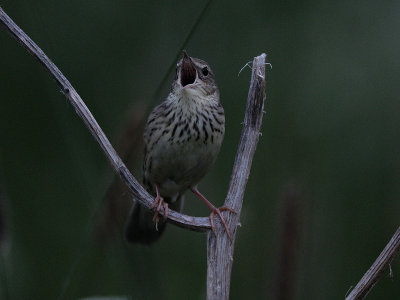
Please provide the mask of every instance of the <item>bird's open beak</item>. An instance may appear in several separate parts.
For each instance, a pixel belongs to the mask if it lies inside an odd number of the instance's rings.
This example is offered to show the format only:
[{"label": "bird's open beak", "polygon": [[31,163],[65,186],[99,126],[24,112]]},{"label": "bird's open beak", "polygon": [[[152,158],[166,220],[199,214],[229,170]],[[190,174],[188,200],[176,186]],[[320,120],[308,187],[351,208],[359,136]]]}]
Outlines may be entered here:
[{"label": "bird's open beak", "polygon": [[183,52],[183,58],[181,67],[180,78],[180,82],[183,88],[187,85],[192,84],[195,82],[196,78],[196,69],[191,59],[187,54],[185,50]]}]

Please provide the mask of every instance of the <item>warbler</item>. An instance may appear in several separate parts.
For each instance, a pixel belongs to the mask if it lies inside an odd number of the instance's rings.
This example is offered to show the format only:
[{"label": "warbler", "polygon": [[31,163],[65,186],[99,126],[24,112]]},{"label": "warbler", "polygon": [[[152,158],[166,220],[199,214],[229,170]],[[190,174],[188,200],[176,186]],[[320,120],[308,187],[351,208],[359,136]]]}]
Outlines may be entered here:
[{"label": "warbler", "polygon": [[[219,91],[214,74],[208,63],[200,59],[189,57],[187,53],[183,50],[183,56],[176,66],[176,75],[171,87],[170,93],[160,105],[156,106],[149,116],[144,132],[143,186],[156,198],[152,208],[156,210],[154,214],[140,205],[138,201],[133,205],[126,227],[125,236],[128,241],[150,244],[158,240],[165,229],[168,210],[172,209],[181,212],[185,190],[190,190],[206,203],[211,211],[210,218],[212,229],[214,229],[214,214],[218,215],[225,228],[226,232],[230,236],[226,223],[221,214],[223,210],[234,211],[227,207],[216,208],[197,190],[197,185],[206,174],[215,161],[220,150],[225,130],[225,119],[224,110],[220,102]],[[164,209],[164,219],[160,220],[159,215],[160,208]]]}]

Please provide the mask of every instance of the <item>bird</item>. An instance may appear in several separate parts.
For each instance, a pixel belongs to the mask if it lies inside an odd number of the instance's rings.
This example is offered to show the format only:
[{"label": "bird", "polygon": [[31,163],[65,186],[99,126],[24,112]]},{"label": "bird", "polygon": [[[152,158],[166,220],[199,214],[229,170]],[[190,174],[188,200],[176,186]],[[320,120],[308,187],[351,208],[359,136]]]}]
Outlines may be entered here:
[{"label": "bird", "polygon": [[[169,208],[181,213],[183,207],[184,193],[189,190],[199,197],[210,209],[210,221],[212,230],[214,230],[214,216],[217,215],[220,219],[229,238],[229,230],[220,211],[234,211],[228,207],[217,208],[200,193],[197,187],[199,183],[214,163],[218,155],[223,141],[225,130],[225,117],[224,110],[220,102],[219,92],[214,73],[206,61],[196,58],[190,57],[184,49],[183,56],[177,64],[175,77],[168,95],[149,115],[144,133],[143,185],[150,194],[156,198],[150,210],[146,209],[137,200],[133,205],[125,227],[125,239],[129,242],[134,242],[149,245],[158,240],[166,228],[166,220]],[[159,213],[163,208],[164,212],[164,218],[160,220]]]}]

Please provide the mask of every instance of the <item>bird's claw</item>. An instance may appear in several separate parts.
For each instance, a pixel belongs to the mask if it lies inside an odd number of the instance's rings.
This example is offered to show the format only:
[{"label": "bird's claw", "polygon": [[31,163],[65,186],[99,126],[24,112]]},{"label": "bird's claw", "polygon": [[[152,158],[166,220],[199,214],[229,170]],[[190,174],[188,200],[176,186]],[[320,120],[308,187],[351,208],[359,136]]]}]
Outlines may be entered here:
[{"label": "bird's claw", "polygon": [[154,209],[155,207],[155,213],[153,218],[153,222],[156,224],[156,228],[158,231],[159,214],[160,211],[162,206],[164,211],[163,217],[165,221],[166,220],[168,216],[168,205],[160,195],[157,195],[151,207],[151,209]]},{"label": "bird's claw", "polygon": [[232,209],[226,206],[224,206],[220,208],[216,208],[212,210],[210,216],[210,220],[211,228],[215,235],[214,217],[216,213],[220,219],[222,224],[223,224],[225,230],[230,241],[232,241],[232,239],[227,225],[221,213],[223,211],[229,211],[236,214],[236,212]]}]

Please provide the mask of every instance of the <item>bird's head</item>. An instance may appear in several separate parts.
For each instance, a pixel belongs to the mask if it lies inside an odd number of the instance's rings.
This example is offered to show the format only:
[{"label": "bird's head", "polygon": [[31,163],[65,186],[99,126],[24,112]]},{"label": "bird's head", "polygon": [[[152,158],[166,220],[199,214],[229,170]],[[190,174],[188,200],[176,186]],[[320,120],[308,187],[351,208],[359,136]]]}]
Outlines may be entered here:
[{"label": "bird's head", "polygon": [[176,69],[176,74],[175,79],[172,85],[172,93],[179,93],[191,97],[209,98],[210,97],[219,99],[219,93],[214,74],[208,63],[200,59],[189,57],[185,50],[183,53],[183,57],[178,63]]}]

